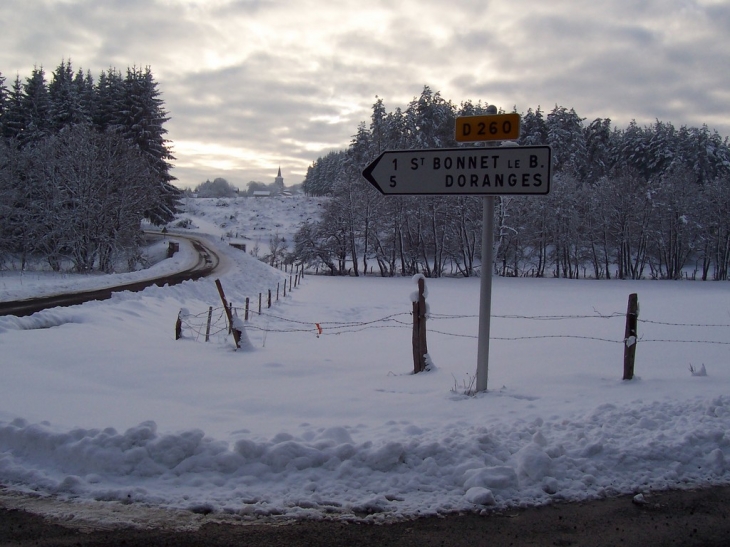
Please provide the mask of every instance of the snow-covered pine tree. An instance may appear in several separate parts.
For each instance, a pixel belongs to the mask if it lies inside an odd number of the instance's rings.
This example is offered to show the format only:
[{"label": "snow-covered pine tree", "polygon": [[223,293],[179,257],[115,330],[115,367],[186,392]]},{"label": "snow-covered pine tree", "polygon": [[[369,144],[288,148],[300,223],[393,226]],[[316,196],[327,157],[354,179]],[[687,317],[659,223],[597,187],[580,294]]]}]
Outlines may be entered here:
[{"label": "snow-covered pine tree", "polygon": [[95,92],[95,86],[93,78],[89,70],[84,73],[82,69],[79,69],[74,78],[73,83],[74,92],[78,98],[80,109],[84,116],[83,123],[90,123],[92,120],[92,116],[96,97]]},{"label": "snow-covered pine tree", "polygon": [[17,136],[20,143],[24,146],[31,143],[37,143],[48,135],[50,127],[50,102],[43,68],[36,67],[23,86],[22,103],[23,129]]},{"label": "snow-covered pine tree", "polygon": [[585,128],[586,152],[587,156],[586,160],[587,164],[586,175],[586,182],[595,182],[608,173],[611,166],[611,140],[612,136],[611,125],[611,120],[607,118],[603,119],[597,118]]},{"label": "snow-covered pine tree", "polygon": [[649,164],[649,150],[651,135],[646,129],[639,126],[635,120],[632,120],[626,129],[618,131],[614,140],[613,155],[612,165],[617,169],[622,170],[632,170],[637,174],[648,180],[651,175],[651,170]]},{"label": "snow-covered pine tree", "polygon": [[50,117],[49,125],[53,132],[58,132],[65,126],[89,122],[89,116],[83,105],[83,86],[80,90],[75,80],[75,76],[70,61],[62,61],[52,74],[52,78],[48,88],[50,107],[49,113]]},{"label": "snow-covered pine tree", "polygon": [[4,132],[2,131],[4,124],[4,117],[7,107],[9,100],[9,92],[5,84],[6,79],[0,71],[0,136]]},{"label": "snow-covered pine tree", "polygon": [[520,137],[518,141],[519,145],[544,145],[548,144],[548,130],[541,107],[539,105],[535,111],[528,107],[527,113],[521,116],[521,126]]},{"label": "snow-covered pine tree", "polygon": [[677,150],[678,162],[689,169],[695,174],[696,182],[702,184],[730,174],[730,149],[727,138],[723,141],[717,131],[712,131],[704,124],[701,128],[690,128],[682,127],[678,133],[677,140]]},{"label": "snow-covered pine tree", "polygon": [[438,92],[433,92],[429,86],[424,86],[421,96],[410,101],[405,113],[410,140],[409,148],[439,148],[456,146],[454,129],[455,125],[455,109],[452,103],[444,100]]},{"label": "snow-covered pine tree", "polygon": [[123,108],[124,88],[124,80],[122,74],[115,69],[109,68],[106,72],[102,72],[94,88],[93,99],[93,104],[91,110],[92,122],[99,131],[103,131],[121,125],[123,120],[121,113]]},{"label": "snow-covered pine tree", "polygon": [[555,173],[563,171],[579,180],[583,180],[585,175],[587,159],[587,155],[583,124],[583,119],[578,116],[574,109],[569,110],[565,107],[557,106],[547,115],[546,126],[548,133],[548,144],[552,147],[553,167]]},{"label": "snow-covered pine tree", "polygon": [[668,171],[674,162],[674,158],[677,152],[676,131],[674,127],[671,123],[667,123],[657,120],[652,126],[644,128],[646,141],[645,160],[648,176],[660,176]]},{"label": "snow-covered pine tree", "polygon": [[150,68],[141,69],[134,67],[128,69],[124,84],[124,95],[122,101],[118,129],[125,138],[140,150],[149,163],[156,179],[155,185],[158,198],[150,206],[145,217],[155,224],[163,224],[172,220],[181,196],[181,191],[172,185],[171,181],[175,179],[170,173],[171,165],[168,161],[174,159],[168,145],[169,141],[165,137],[167,131],[164,127],[164,123],[169,120]]}]

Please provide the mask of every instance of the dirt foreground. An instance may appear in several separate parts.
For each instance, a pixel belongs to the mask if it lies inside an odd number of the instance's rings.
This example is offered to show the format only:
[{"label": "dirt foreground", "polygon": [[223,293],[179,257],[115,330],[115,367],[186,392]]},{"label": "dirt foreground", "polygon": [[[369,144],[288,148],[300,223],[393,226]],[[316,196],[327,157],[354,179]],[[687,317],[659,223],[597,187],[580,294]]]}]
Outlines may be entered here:
[{"label": "dirt foreground", "polygon": [[18,497],[0,496],[0,546],[146,546],[284,546],[289,547],[322,546],[414,547],[505,546],[694,546],[711,547],[730,546],[730,487],[714,487],[705,489],[657,492],[643,496],[643,500],[630,496],[580,503],[558,503],[543,507],[519,509],[482,515],[455,515],[442,518],[432,517],[384,525],[358,524],[339,521],[298,521],[285,524],[225,523],[211,515],[189,515],[187,526],[177,516],[166,522],[158,515],[146,520],[150,528],[89,523],[73,512],[73,504],[66,504],[67,513],[45,518],[31,512],[32,504],[23,504]]}]

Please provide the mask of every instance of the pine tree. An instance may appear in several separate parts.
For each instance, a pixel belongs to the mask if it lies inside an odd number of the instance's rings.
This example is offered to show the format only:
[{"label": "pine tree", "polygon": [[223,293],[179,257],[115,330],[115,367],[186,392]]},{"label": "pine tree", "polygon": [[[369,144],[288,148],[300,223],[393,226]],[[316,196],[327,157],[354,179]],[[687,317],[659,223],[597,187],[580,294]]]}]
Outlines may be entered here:
[{"label": "pine tree", "polygon": [[101,131],[105,131],[109,128],[113,128],[122,124],[122,117],[121,113],[123,106],[123,99],[125,94],[124,87],[124,80],[121,73],[114,69],[110,68],[105,72],[101,72],[98,81],[94,87],[93,100],[93,105],[91,109],[92,122],[97,129]]},{"label": "pine tree", "polygon": [[17,136],[22,146],[40,141],[49,134],[50,126],[50,102],[43,67],[33,69],[31,77],[27,79],[23,87],[22,105],[23,123],[23,131]]},{"label": "pine tree", "polygon": [[0,71],[0,136],[5,132],[3,131],[5,120],[5,113],[8,107],[9,99],[9,92],[5,84],[5,78]]},{"label": "pine tree", "polygon": [[635,120],[632,120],[626,129],[618,132],[613,151],[613,166],[618,169],[628,169],[640,174],[646,181],[651,175],[651,171],[649,165],[649,149],[650,135],[645,128],[639,127]]},{"label": "pine tree", "polygon": [[453,146],[457,144],[454,137],[455,117],[455,110],[452,103],[445,101],[438,92],[434,93],[429,86],[425,86],[418,99],[413,99],[406,110],[406,121],[410,139],[409,148],[439,148]]},{"label": "pine tree", "polygon": [[388,149],[388,143],[387,114],[382,99],[376,96],[376,101],[373,106],[372,111],[370,127],[371,141],[371,153],[374,158]]},{"label": "pine tree", "polygon": [[170,173],[171,165],[168,160],[174,159],[168,145],[169,141],[165,137],[167,131],[163,126],[169,119],[149,66],[144,71],[135,67],[127,70],[127,75],[124,81],[124,95],[122,100],[121,119],[118,127],[124,137],[138,148],[147,159],[157,180],[158,201],[146,213],[146,217],[155,224],[163,224],[173,219],[182,192],[170,184],[174,178]]},{"label": "pine tree", "polygon": [[78,75],[74,75],[70,59],[67,63],[63,60],[53,73],[51,82],[48,87],[50,106],[50,126],[53,132],[57,132],[67,125],[73,125],[81,123],[86,123],[91,119],[84,104],[86,91],[82,72],[80,81],[78,81]]},{"label": "pine tree", "polygon": [[21,81],[19,76],[17,76],[10,91],[6,103],[2,121],[2,136],[6,142],[17,141],[24,128],[23,99],[23,90]]},{"label": "pine tree", "polygon": [[587,166],[586,179],[589,182],[594,182],[598,180],[609,172],[611,165],[611,141],[612,137],[611,124],[611,120],[607,118],[606,119],[596,118],[585,130],[586,153],[587,157],[586,162]]},{"label": "pine tree", "polygon": [[518,141],[520,145],[544,145],[548,144],[548,130],[541,107],[539,105],[534,112],[530,107],[526,114],[521,117],[521,130],[520,137]]},{"label": "pine tree", "polygon": [[73,88],[79,102],[80,109],[83,114],[83,122],[89,124],[92,120],[95,98],[95,87],[93,78],[89,70],[84,73],[80,68],[73,80]]},{"label": "pine tree", "polygon": [[546,125],[548,133],[548,143],[552,148],[554,172],[564,171],[580,180],[584,180],[587,157],[583,126],[583,119],[578,116],[574,110],[556,106],[553,111],[547,116]]}]

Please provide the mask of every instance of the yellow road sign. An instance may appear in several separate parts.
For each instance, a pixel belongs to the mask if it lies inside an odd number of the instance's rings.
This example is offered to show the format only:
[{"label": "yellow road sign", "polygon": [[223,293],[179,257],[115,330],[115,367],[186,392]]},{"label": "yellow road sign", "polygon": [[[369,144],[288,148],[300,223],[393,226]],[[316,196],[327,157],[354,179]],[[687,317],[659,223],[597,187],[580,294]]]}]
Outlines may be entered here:
[{"label": "yellow road sign", "polygon": [[478,116],[465,116],[456,118],[455,136],[456,141],[461,142],[476,142],[502,140],[514,140],[518,139],[520,132],[520,115],[516,113],[509,113],[507,114],[501,114]]}]

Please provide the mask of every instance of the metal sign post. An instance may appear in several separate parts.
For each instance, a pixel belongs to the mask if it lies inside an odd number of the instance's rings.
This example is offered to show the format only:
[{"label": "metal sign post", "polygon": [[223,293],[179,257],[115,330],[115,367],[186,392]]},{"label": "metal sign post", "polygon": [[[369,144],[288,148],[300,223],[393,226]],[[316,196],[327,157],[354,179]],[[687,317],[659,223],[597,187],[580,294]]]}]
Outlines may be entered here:
[{"label": "metal sign post", "polygon": [[484,196],[483,201],[483,219],[481,255],[480,298],[479,317],[476,385],[476,391],[486,391],[488,382],[488,370],[490,335],[493,248],[494,196]]},{"label": "metal sign post", "polygon": [[[494,195],[544,195],[549,193],[551,174],[551,150],[549,146],[516,146],[512,147],[463,148],[385,151],[361,173],[383,195],[482,195],[483,207],[479,323],[476,383],[476,391],[487,391],[490,331],[494,226]],[[496,108],[490,107],[489,115],[456,118],[456,140],[463,142],[516,139],[519,134],[519,114],[496,115]]]}]

